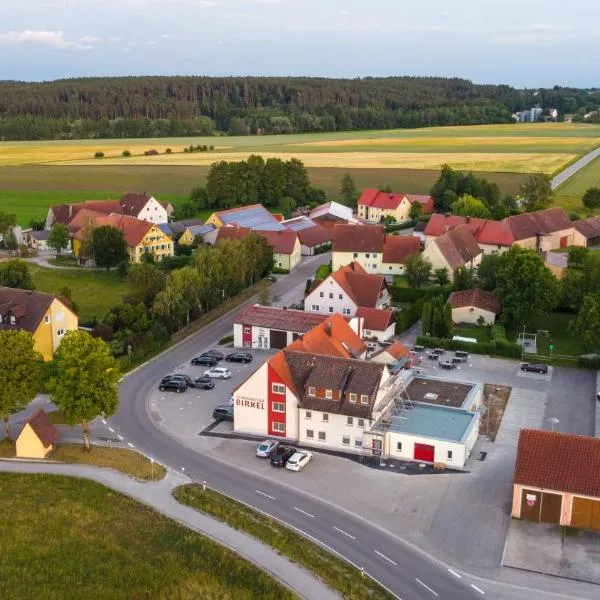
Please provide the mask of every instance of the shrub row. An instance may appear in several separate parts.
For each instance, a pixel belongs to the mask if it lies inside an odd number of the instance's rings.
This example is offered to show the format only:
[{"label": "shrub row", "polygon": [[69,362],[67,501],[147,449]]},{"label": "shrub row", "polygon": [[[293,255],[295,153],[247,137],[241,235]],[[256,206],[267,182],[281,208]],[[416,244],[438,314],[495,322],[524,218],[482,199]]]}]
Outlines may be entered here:
[{"label": "shrub row", "polygon": [[331,243],[328,243],[314,249],[314,253],[315,255],[319,255],[327,252],[331,250]]},{"label": "shrub row", "polygon": [[287,274],[290,272],[288,271],[290,270],[281,268],[275,267],[274,267],[271,272],[274,274]]},{"label": "shrub row", "polygon": [[496,324],[492,326],[490,334],[490,338],[492,342],[497,341],[508,341],[505,328],[501,324]]},{"label": "shrub row", "polygon": [[493,342],[483,343],[471,343],[427,336],[418,336],[415,344],[424,346],[428,348],[441,348],[449,350],[463,350],[475,354],[482,354],[495,355],[512,358],[521,358],[522,352],[521,346],[517,344],[503,340],[497,340]]},{"label": "shrub row", "polygon": [[578,358],[578,366],[585,368],[600,370],[600,355],[596,354],[597,355],[583,355]]},{"label": "shrub row", "polygon": [[394,223],[386,225],[385,228],[386,232],[390,232],[395,231],[407,229],[415,226],[417,222],[416,220],[412,220],[399,223]]},{"label": "shrub row", "polygon": [[421,297],[414,302],[411,306],[400,312],[397,318],[395,330],[395,334],[401,334],[417,322],[421,317],[423,309],[423,305],[426,299],[425,297]]},{"label": "shrub row", "polygon": [[393,301],[400,302],[414,302],[418,299],[442,295],[445,301],[452,290],[452,285],[441,286],[437,285],[424,288],[410,288],[391,285],[390,289],[390,293]]}]

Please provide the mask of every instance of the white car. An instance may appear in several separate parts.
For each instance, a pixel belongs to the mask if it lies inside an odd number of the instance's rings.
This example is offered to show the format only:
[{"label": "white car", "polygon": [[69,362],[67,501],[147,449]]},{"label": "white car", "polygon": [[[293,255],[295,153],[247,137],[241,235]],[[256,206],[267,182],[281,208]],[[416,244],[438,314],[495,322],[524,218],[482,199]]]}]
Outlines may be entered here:
[{"label": "white car", "polygon": [[294,471],[299,471],[303,469],[312,459],[313,455],[310,451],[300,450],[294,453],[289,459],[286,464],[286,469]]},{"label": "white car", "polygon": [[219,379],[227,379],[231,378],[231,371],[224,367],[214,367],[204,372],[204,376]]}]

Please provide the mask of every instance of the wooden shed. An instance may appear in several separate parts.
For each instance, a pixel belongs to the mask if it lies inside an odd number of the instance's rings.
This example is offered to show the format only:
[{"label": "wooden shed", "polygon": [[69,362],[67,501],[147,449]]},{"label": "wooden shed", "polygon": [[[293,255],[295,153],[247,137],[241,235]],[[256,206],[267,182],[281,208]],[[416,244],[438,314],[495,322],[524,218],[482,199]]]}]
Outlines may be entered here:
[{"label": "wooden shed", "polygon": [[54,449],[54,444],[59,436],[59,431],[51,422],[45,411],[38,409],[25,424],[16,440],[16,454],[17,458],[44,458]]}]

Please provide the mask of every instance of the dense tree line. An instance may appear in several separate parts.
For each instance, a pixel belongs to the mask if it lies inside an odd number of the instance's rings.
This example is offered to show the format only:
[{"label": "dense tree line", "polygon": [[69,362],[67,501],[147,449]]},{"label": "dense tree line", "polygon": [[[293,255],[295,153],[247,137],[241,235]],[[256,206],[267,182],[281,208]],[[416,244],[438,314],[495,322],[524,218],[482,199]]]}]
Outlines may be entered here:
[{"label": "dense tree line", "polygon": [[215,131],[240,135],[263,133],[285,133],[499,123],[511,123],[511,113],[539,104],[569,113],[597,109],[600,92],[556,87],[551,90],[520,90],[504,85],[477,85],[464,79],[431,77],[398,77],[354,79],[229,77],[118,77],[74,79],[38,83],[0,82],[0,139],[108,138],[212,135]]}]

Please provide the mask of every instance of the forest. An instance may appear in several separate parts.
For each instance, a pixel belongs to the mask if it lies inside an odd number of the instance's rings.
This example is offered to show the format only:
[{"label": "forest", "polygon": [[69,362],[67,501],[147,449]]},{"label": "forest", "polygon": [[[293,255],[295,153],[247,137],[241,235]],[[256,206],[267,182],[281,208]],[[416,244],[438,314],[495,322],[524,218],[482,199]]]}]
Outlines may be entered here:
[{"label": "forest", "polygon": [[539,104],[544,108],[557,108],[560,114],[596,110],[600,102],[600,91],[556,87],[545,90],[521,90],[505,85],[480,85],[458,78],[422,77],[399,77],[346,79],[261,77],[115,77],[73,79],[34,83],[11,81],[0,82],[0,140],[76,139],[185,136],[203,136],[221,133],[234,135],[271,134],[502,123],[512,122],[511,113]]}]

